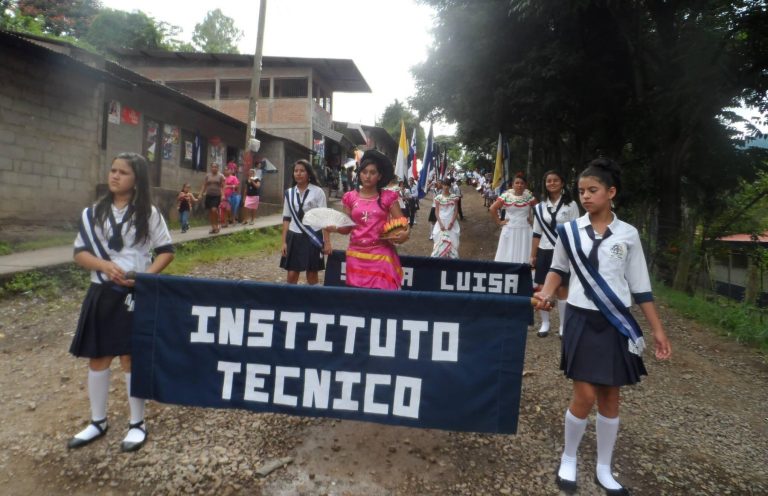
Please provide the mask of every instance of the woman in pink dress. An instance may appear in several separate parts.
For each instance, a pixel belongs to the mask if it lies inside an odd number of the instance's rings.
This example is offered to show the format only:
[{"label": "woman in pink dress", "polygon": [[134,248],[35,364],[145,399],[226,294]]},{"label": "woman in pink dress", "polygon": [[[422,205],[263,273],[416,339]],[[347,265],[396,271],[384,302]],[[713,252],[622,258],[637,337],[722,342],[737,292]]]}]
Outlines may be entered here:
[{"label": "woman in pink dress", "polygon": [[398,218],[404,216],[397,200],[399,196],[396,191],[383,189],[394,176],[394,169],[391,161],[383,154],[375,150],[369,150],[364,153],[358,171],[358,181],[361,186],[359,191],[353,190],[344,194],[342,201],[345,211],[357,225],[349,227],[328,226],[327,231],[351,235],[346,255],[346,282],[348,286],[383,289],[400,289],[403,275],[401,264],[393,243],[399,244],[407,240],[409,235],[408,229],[398,233],[391,239],[381,239],[382,227],[392,218]]}]

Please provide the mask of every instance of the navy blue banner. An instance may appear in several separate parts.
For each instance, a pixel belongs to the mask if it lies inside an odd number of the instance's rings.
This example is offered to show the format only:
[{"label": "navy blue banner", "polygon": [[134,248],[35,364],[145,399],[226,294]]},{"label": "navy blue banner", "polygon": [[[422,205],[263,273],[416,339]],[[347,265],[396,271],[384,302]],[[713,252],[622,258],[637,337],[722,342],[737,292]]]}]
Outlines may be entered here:
[{"label": "navy blue banner", "polygon": [[[439,291],[504,295],[532,296],[533,292],[531,269],[529,265],[475,260],[406,256],[400,255],[403,271],[402,290]],[[345,251],[334,250],[327,260],[324,281],[324,286],[345,286]]]},{"label": "navy blue banner", "polygon": [[263,284],[244,281],[224,281],[140,274],[136,282],[132,361],[132,393],[136,396],[173,404],[221,408],[240,408],[255,411],[359,420],[415,427],[498,433],[516,433],[530,299],[524,297]]}]

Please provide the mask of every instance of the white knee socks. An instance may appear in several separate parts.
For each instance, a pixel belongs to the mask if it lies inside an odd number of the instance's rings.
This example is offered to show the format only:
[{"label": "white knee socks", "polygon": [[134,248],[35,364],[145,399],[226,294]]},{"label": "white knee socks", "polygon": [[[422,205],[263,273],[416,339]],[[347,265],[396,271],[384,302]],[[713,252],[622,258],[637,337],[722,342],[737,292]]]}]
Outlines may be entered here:
[{"label": "white knee socks", "polygon": [[548,311],[540,310],[539,314],[541,318],[541,326],[538,333],[542,335],[546,335],[549,331],[550,327],[550,312]]},{"label": "white knee socks", "polygon": [[611,471],[611,465],[612,455],[619,427],[619,418],[610,418],[602,416],[598,412],[596,420],[597,456],[596,474],[599,481],[606,489],[619,489],[622,487],[613,477]]},{"label": "white knee socks", "polygon": [[[131,396],[131,373],[125,373],[126,387],[128,398],[130,413],[130,423],[135,424],[144,420],[144,413],[146,400]],[[123,441],[133,443],[141,442],[144,438],[145,434],[137,429],[130,429],[127,435]]]},{"label": "white knee socks", "polygon": [[[106,427],[107,401],[109,389],[110,375],[110,369],[95,371],[89,368],[88,375],[88,392],[91,411],[91,421],[104,421],[99,423],[102,429]],[[93,438],[101,433],[94,425],[90,424],[83,430],[74,436],[79,439],[88,440]]]},{"label": "white knee socks", "polygon": [[563,300],[557,299],[557,303],[559,322],[559,335],[561,336],[563,335],[565,316],[567,300]]},{"label": "white knee socks", "polygon": [[564,449],[558,474],[561,479],[572,481],[576,481],[577,455],[578,447],[584,434],[587,423],[587,418],[581,419],[575,416],[567,409],[565,416],[565,425],[564,438],[565,442]]}]

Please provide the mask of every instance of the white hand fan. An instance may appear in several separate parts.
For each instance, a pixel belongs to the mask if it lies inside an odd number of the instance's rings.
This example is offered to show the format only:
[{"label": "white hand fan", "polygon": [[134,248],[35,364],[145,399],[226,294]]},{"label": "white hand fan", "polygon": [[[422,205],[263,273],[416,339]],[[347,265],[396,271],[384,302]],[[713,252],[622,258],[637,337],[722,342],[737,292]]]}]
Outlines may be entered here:
[{"label": "white hand fan", "polygon": [[348,216],[342,212],[329,208],[315,208],[306,212],[302,221],[305,224],[315,229],[322,229],[331,226],[341,227],[350,226],[354,226],[355,222]]}]

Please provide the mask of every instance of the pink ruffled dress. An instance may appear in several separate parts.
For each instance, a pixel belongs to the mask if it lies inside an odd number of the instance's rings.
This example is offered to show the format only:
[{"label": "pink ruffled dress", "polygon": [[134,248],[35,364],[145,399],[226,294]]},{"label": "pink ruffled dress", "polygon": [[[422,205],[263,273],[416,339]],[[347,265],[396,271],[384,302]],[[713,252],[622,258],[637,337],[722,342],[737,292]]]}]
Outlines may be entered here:
[{"label": "pink ruffled dress", "polygon": [[351,231],[349,244],[346,254],[346,285],[356,287],[398,290],[401,286],[403,273],[399,257],[392,243],[379,238],[384,225],[389,219],[389,211],[392,204],[398,201],[398,192],[387,190],[381,190],[381,202],[383,209],[379,206],[378,198],[361,198],[358,191],[353,190],[345,194],[342,199],[343,205],[349,210],[351,219],[356,223],[356,227]]}]

